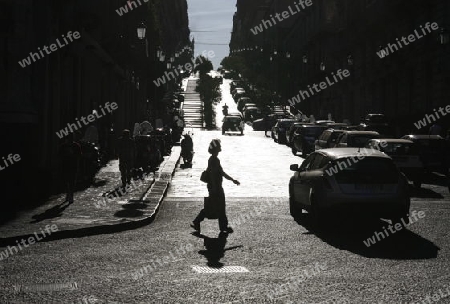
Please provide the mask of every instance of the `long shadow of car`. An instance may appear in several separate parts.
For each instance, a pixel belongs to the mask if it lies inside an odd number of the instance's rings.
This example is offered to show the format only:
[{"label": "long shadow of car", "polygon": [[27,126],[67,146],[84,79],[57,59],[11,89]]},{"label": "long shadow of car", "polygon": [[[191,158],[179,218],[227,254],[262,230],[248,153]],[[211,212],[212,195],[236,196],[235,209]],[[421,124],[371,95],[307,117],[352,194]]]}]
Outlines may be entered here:
[{"label": "long shadow of car", "polygon": [[[329,220],[328,224],[319,228],[315,225],[312,217],[308,214],[304,214],[301,221],[297,220],[295,221],[310,231],[305,234],[314,234],[328,244],[339,249],[349,251],[367,258],[374,258],[403,260],[426,259],[436,258],[440,248],[430,241],[411,231],[406,228],[388,236],[379,240],[374,238],[376,232],[381,233],[389,226],[388,222],[379,219],[369,218],[362,218],[346,216],[339,217],[335,216]],[[366,245],[369,238],[373,238],[377,241],[373,244]]]}]

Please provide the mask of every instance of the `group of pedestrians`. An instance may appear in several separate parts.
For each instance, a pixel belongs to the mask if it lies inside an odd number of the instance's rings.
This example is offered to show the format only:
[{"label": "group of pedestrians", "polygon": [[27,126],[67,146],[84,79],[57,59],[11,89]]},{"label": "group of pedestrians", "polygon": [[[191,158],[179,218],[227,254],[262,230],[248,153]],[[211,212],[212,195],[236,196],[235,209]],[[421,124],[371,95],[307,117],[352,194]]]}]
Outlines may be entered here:
[{"label": "group of pedestrians", "polygon": [[[65,201],[69,202],[70,204],[74,202],[74,194],[80,169],[83,152],[82,145],[77,141],[73,132],[70,132],[63,140],[63,142],[59,148],[59,156],[61,161],[62,175],[62,179],[66,194]],[[117,140],[115,152],[113,157],[118,157],[119,161],[119,168],[121,175],[122,187],[126,187],[127,184],[130,184],[135,163],[136,149],[134,138],[139,135],[149,135],[153,130],[153,126],[147,121],[135,124],[132,135],[129,129],[124,129],[120,138]],[[93,132],[92,128],[88,128],[85,136],[83,140],[90,138],[96,138],[98,141],[98,133]]]},{"label": "group of pedestrians", "polygon": [[[219,228],[221,233],[232,233],[233,229],[228,224],[225,202],[225,194],[222,186],[223,178],[230,180],[236,185],[240,185],[239,181],[234,179],[223,170],[218,155],[221,151],[221,143],[219,139],[213,139],[209,145],[208,151],[211,155],[208,161],[207,171],[209,176],[207,186],[210,201],[214,206],[218,213]],[[66,201],[73,203],[79,163],[82,155],[81,145],[74,140],[74,134],[70,133],[65,139],[59,151],[62,162],[63,178],[66,189]],[[132,174],[136,152],[135,142],[131,135],[130,130],[126,129],[122,131],[122,136],[118,139],[116,152],[119,159],[119,169],[121,174],[122,188],[131,182]],[[194,220],[191,225],[200,234],[200,223],[208,216],[203,208]],[[192,147],[192,140],[188,140],[187,146]]]}]

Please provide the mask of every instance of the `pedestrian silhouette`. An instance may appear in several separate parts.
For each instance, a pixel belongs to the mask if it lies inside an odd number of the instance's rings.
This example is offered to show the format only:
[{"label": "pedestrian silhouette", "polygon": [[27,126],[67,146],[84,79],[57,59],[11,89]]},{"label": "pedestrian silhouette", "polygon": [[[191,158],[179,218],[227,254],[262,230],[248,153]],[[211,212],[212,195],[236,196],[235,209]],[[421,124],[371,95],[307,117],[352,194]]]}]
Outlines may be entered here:
[{"label": "pedestrian silhouette", "polygon": [[184,136],[183,140],[181,142],[181,157],[183,158],[184,166],[187,167],[191,166],[193,164],[191,164],[193,156],[193,143],[192,138],[188,132]]},{"label": "pedestrian silhouette", "polygon": [[134,140],[130,136],[130,131],[126,128],[122,133],[122,137],[119,138],[117,148],[119,160],[119,168],[121,173],[122,187],[126,187],[126,184],[131,182],[132,169],[133,167],[135,156],[135,144]]},{"label": "pedestrian silhouette", "polygon": [[61,159],[62,165],[62,175],[64,183],[66,190],[66,196],[65,201],[67,201],[72,204],[74,200],[74,192],[76,184],[77,177],[79,165],[82,153],[81,147],[78,143],[74,141],[74,134],[69,132],[69,135],[65,137],[64,143],[60,146],[59,153]]},{"label": "pedestrian silhouette", "polygon": [[[211,155],[208,161],[208,166],[207,171],[209,176],[207,186],[209,194],[209,200],[217,210],[219,215],[218,218],[220,231],[224,233],[232,233],[233,229],[228,226],[228,220],[226,215],[225,196],[222,185],[223,177],[234,182],[236,185],[240,185],[239,181],[235,180],[223,171],[218,155],[221,150],[221,144],[219,139],[213,139],[209,146],[208,151]],[[200,232],[200,223],[205,219],[206,215],[205,209],[202,209],[191,225],[199,234]]]}]

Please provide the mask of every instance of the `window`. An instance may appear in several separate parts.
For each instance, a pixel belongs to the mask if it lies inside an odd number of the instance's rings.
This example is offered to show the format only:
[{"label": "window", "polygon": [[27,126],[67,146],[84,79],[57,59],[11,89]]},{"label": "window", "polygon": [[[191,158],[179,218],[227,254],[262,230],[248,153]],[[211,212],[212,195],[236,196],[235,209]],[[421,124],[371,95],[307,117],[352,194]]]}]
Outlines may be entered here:
[{"label": "window", "polygon": [[300,171],[310,170],[312,164],[317,153],[311,153],[303,162],[300,167]]},{"label": "window", "polygon": [[311,170],[316,170],[324,167],[327,162],[327,158],[320,154],[317,154],[311,166]]},{"label": "window", "polygon": [[320,137],[319,140],[324,141],[326,141],[330,133],[330,131],[324,131]]}]

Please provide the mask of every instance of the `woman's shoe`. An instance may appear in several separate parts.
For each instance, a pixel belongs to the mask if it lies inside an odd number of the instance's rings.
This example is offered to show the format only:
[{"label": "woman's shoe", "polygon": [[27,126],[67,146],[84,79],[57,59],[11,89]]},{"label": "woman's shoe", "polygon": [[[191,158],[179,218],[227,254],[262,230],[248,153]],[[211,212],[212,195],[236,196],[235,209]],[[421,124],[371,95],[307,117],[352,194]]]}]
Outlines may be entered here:
[{"label": "woman's shoe", "polygon": [[226,227],[228,228],[224,228],[226,229],[221,231],[221,232],[226,233],[232,233],[235,231],[230,227]]},{"label": "woman's shoe", "polygon": [[192,224],[190,226],[199,233],[200,233],[200,223],[196,222],[192,222]]}]

